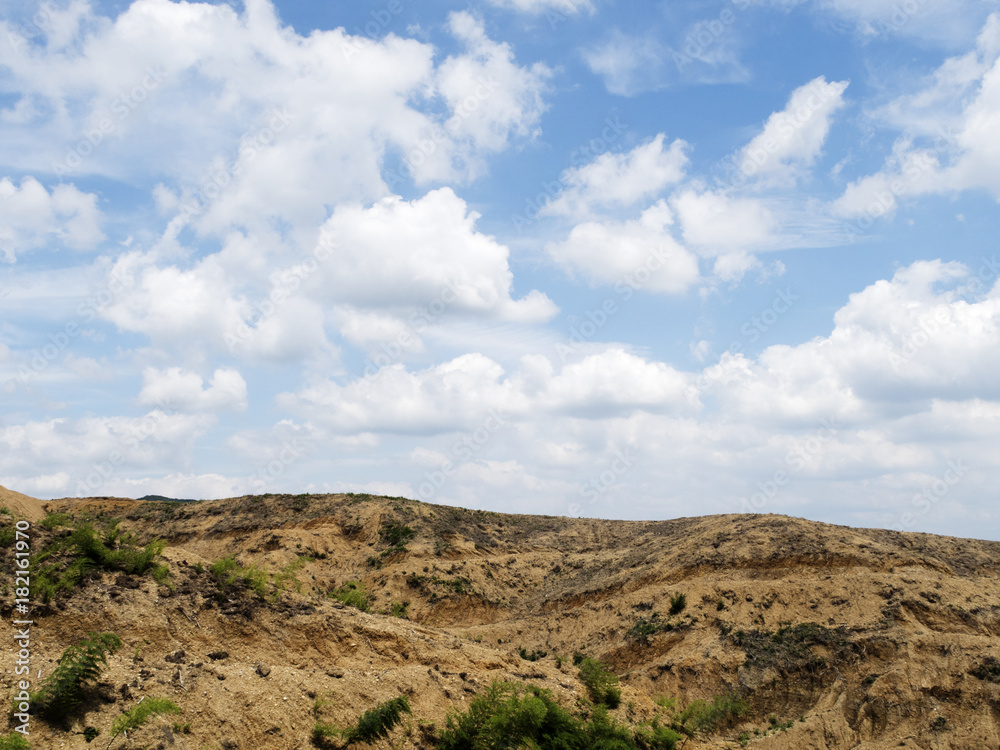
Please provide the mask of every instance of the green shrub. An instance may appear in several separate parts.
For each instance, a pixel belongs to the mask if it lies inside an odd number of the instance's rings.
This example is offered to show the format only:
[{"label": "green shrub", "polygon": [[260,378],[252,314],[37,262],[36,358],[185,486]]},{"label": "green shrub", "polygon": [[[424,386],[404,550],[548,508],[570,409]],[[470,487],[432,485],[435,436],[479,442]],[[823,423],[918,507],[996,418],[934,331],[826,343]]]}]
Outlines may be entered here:
[{"label": "green shrub", "polygon": [[379,535],[381,540],[392,547],[400,547],[413,538],[416,534],[415,530],[408,526],[397,523],[391,523],[382,526],[379,531]]},{"label": "green shrub", "polygon": [[246,567],[240,566],[236,561],[234,556],[228,556],[215,562],[209,567],[209,571],[217,580],[221,591],[232,587],[241,582],[261,598],[266,598],[269,579],[267,572],[253,565]]},{"label": "green shrub", "polygon": [[548,655],[547,651],[533,650],[529,653],[523,646],[519,650],[520,657],[525,660],[534,662]]},{"label": "green shrub", "polygon": [[635,731],[614,721],[603,706],[595,706],[587,719],[572,714],[557,703],[549,691],[533,685],[509,682],[494,682],[486,693],[473,699],[466,712],[449,714],[446,728],[439,739],[438,750],[511,750],[517,748],[532,748],[539,750],[674,750],[678,735],[667,727],[656,724],[646,725]]},{"label": "green shrub", "polygon": [[[401,723],[403,714],[412,714],[408,700],[404,695],[379,704],[361,715],[355,725],[342,729],[330,724],[319,721],[315,723],[312,734],[313,743],[325,747],[333,738],[341,738],[345,747],[357,743],[373,743],[377,740],[387,737],[394,727]],[[313,713],[318,713],[319,704],[318,700]]]},{"label": "green shrub", "polygon": [[581,680],[587,688],[592,701],[596,704],[603,705],[613,709],[619,706],[621,698],[621,691],[618,685],[618,678],[598,661],[590,657],[584,657],[581,662],[579,668],[579,675]]},{"label": "green shrub", "polygon": [[39,522],[39,525],[47,529],[53,529],[59,526],[64,526],[71,525],[72,517],[67,513],[51,513]]},{"label": "green shrub", "polygon": [[13,546],[15,541],[16,531],[14,525],[4,525],[0,530],[0,548],[8,548]]},{"label": "green shrub", "polygon": [[391,606],[390,615],[403,619],[408,619],[408,609],[411,603],[407,602],[399,602],[394,604]]},{"label": "green shrub", "polygon": [[686,595],[682,593],[677,594],[672,596],[670,601],[671,601],[669,612],[670,615],[676,615],[683,611],[686,607]]},{"label": "green shrub", "polygon": [[82,692],[87,685],[96,681],[103,667],[107,666],[108,657],[121,647],[120,637],[111,633],[92,633],[79,643],[67,648],[60,657],[54,671],[42,681],[39,690],[31,697],[31,702],[40,715],[47,718],[61,718],[68,714],[80,701]]},{"label": "green shrub", "polygon": [[369,611],[370,603],[368,597],[362,584],[352,581],[348,581],[338,589],[330,593],[330,596],[336,599],[345,605],[354,607],[365,612]]},{"label": "green shrub", "polygon": [[178,714],[182,711],[177,705],[168,699],[155,697],[147,697],[115,719],[110,730],[112,735],[107,747],[109,748],[114,741],[120,734],[140,728],[151,717],[167,713],[172,714]]}]

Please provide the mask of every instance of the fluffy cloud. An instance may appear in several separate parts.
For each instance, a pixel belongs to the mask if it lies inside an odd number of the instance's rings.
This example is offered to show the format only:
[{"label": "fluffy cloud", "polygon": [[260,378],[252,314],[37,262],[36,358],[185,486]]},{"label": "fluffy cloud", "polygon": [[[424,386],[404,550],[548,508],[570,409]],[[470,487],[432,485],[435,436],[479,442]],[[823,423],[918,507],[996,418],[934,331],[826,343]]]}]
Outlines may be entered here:
[{"label": "fluffy cloud", "polygon": [[771,114],[761,133],[748,143],[737,158],[739,171],[745,176],[784,183],[791,182],[800,177],[812,166],[819,154],[828,134],[832,115],[844,105],[843,96],[848,82],[828,82],[822,75],[792,93],[784,110]]},{"label": "fluffy cloud", "polygon": [[143,387],[138,398],[140,404],[185,412],[245,411],[247,404],[247,384],[238,371],[228,368],[215,369],[207,389],[201,376],[196,373],[173,367],[162,370],[150,367],[143,371]]},{"label": "fluffy cloud", "polygon": [[724,193],[715,191],[697,192],[693,190],[685,190],[672,197],[671,203],[680,220],[684,239],[689,245],[710,256],[726,254],[764,247],[773,240],[779,222],[762,201],[750,198],[734,198]]},{"label": "fluffy cloud", "polygon": [[626,207],[658,194],[666,187],[680,181],[684,176],[688,159],[685,152],[688,144],[678,138],[669,147],[664,148],[665,135],[660,133],[653,139],[624,154],[608,153],[599,156],[588,164],[565,171],[559,181],[566,187],[556,198],[545,205],[540,213],[544,215],[565,215],[586,219],[594,207],[604,206]]},{"label": "fluffy cloud", "polygon": [[[366,208],[356,205],[340,205],[323,227],[323,241],[333,248],[331,261],[321,268],[319,288],[329,301],[359,307],[406,313],[436,305],[431,312],[436,318],[447,312],[465,312],[511,320],[538,321],[551,317],[557,309],[542,293],[534,292],[519,300],[511,299],[512,275],[508,265],[508,248],[474,229],[478,216],[449,188],[441,188],[409,202],[394,195]],[[358,332],[361,320],[354,318],[350,329]],[[369,331],[373,319],[367,318]]]},{"label": "fluffy cloud", "polygon": [[661,88],[665,85],[664,74],[668,52],[657,39],[651,36],[639,37],[628,36],[616,29],[605,42],[584,52],[584,60],[592,72],[602,78],[607,89],[610,93],[622,96],[634,96],[640,93]]},{"label": "fluffy cloud", "polygon": [[102,218],[98,208],[96,195],[82,192],[72,185],[56,185],[51,193],[33,177],[24,177],[18,187],[8,178],[0,179],[0,249],[8,262],[14,262],[18,254],[28,250],[51,245],[79,250],[90,250],[105,238],[100,227]]},{"label": "fluffy cloud", "polygon": [[880,117],[905,129],[881,171],[852,181],[832,207],[838,215],[851,218],[863,217],[868,221],[892,214],[903,198],[925,194],[944,194],[981,189],[1000,199],[1000,150],[993,135],[1000,126],[1000,13],[989,17],[978,38],[976,50],[963,56],[949,59],[925,82],[921,90],[896,100],[878,113]]},{"label": "fluffy cloud", "polygon": [[593,283],[622,284],[668,294],[682,294],[700,279],[697,257],[675,241],[669,231],[675,220],[666,202],[660,201],[644,211],[638,220],[625,221],[587,222],[576,225],[566,240],[548,245],[548,252],[557,263],[571,272],[580,272]]}]

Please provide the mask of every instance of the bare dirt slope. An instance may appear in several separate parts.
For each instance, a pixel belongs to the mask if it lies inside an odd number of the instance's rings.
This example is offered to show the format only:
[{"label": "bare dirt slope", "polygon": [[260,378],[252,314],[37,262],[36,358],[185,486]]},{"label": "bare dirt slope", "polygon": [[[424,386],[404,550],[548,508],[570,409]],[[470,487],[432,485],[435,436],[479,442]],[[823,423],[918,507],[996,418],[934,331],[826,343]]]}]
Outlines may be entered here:
[{"label": "bare dirt slope", "polygon": [[34,498],[8,489],[0,485],[0,507],[6,507],[17,515],[30,521],[39,520],[45,516],[44,505],[43,501]]},{"label": "bare dirt slope", "polygon": [[[461,710],[494,680],[531,681],[549,689],[570,708],[586,695],[571,658],[576,651],[601,659],[620,677],[624,697],[614,716],[630,724],[665,713],[653,700],[672,695],[680,705],[734,691],[749,701],[750,714],[710,735],[689,740],[685,750],[747,746],[762,750],[830,748],[1000,748],[1000,543],[841,527],[772,515],[730,515],[655,522],[626,522],[506,515],[362,495],[249,497],[185,504],[102,498],[48,502],[47,512],[72,514],[64,524],[117,519],[140,539],[163,538],[171,583],[97,572],[72,592],[35,609],[35,666],[46,675],[61,651],[90,629],[115,632],[125,641],[84,713],[63,730],[33,723],[33,747],[84,748],[87,725],[101,730],[142,695],[168,696],[185,710],[181,719],[161,720],[134,736],[135,747],[222,748],[308,748],[317,710],[325,720],[345,725],[382,700],[409,695],[414,717],[391,737],[396,747],[431,747],[449,709]],[[223,591],[208,566],[227,555],[261,571],[263,599],[240,583]],[[346,606],[328,595],[351,582],[368,595],[370,612]],[[33,528],[35,547],[70,533],[65,524]],[[12,645],[6,643],[4,686],[11,688]],[[7,618],[12,593],[3,595]]]}]

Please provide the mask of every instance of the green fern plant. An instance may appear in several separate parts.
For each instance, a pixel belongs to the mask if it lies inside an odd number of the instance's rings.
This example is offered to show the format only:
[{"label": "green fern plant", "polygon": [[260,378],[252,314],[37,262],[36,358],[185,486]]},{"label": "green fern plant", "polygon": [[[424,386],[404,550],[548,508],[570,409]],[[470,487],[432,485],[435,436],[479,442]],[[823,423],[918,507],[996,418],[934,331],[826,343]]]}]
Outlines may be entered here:
[{"label": "green fern plant", "polygon": [[333,725],[320,722],[316,723],[313,730],[313,741],[322,745],[329,740],[338,736],[343,739],[345,748],[356,743],[372,743],[379,739],[387,737],[394,727],[401,723],[403,714],[412,714],[408,700],[404,695],[379,704],[374,708],[363,713],[355,726],[340,729]]},{"label": "green fern plant", "polygon": [[95,683],[101,672],[107,665],[108,657],[121,647],[121,639],[113,633],[98,633],[92,632],[80,643],[67,648],[59,658],[56,668],[41,684],[40,688],[32,697],[31,702],[39,713],[46,718],[60,718],[65,716],[79,703],[83,689],[90,684]]},{"label": "green fern plant", "polygon": [[156,697],[146,697],[130,709],[115,719],[110,730],[112,736],[107,746],[107,750],[118,736],[124,733],[127,739],[127,733],[143,726],[148,719],[154,716],[165,714],[181,714],[181,708],[168,699]]}]

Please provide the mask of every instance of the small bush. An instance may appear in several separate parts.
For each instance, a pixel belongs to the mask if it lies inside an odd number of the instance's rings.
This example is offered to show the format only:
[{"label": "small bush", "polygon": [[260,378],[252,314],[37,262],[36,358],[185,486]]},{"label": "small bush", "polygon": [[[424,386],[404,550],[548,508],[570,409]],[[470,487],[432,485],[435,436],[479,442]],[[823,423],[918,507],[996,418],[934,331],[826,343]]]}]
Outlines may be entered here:
[{"label": "small bush", "polygon": [[996,683],[1000,683],[1000,660],[992,656],[988,656],[969,673],[981,680]]},{"label": "small bush", "polygon": [[67,513],[51,513],[39,522],[39,525],[47,529],[53,529],[59,526],[64,526],[71,525],[72,517]]},{"label": "small bush", "polygon": [[548,655],[547,651],[533,650],[529,653],[523,646],[519,650],[520,657],[525,660],[534,662]]},{"label": "small bush", "polygon": [[234,556],[228,556],[213,563],[209,568],[210,573],[217,579],[221,591],[233,587],[239,581],[261,598],[266,598],[269,579],[267,572],[253,565],[246,567],[240,566],[236,561]]},{"label": "small bush", "polygon": [[606,706],[612,709],[616,708],[620,705],[621,693],[617,676],[607,670],[605,666],[598,661],[590,657],[585,657],[581,662],[579,668],[579,677],[587,688],[592,701],[596,704]]},{"label": "small bush", "polygon": [[676,615],[682,612],[686,607],[686,595],[682,593],[679,593],[671,597],[671,602],[669,612],[670,615]]},{"label": "small bush", "polygon": [[408,609],[411,603],[407,602],[399,602],[393,604],[390,611],[390,615],[403,619],[408,619]]},{"label": "small bush", "polygon": [[[373,743],[377,740],[387,737],[394,727],[401,723],[403,714],[412,714],[408,700],[404,695],[379,704],[374,708],[363,713],[354,726],[341,729],[333,725],[319,721],[315,723],[312,734],[313,743],[325,747],[332,739],[341,738],[345,747],[357,743]],[[314,713],[318,713],[318,702],[314,709]]]},{"label": "small bush", "polygon": [[391,523],[382,526],[379,531],[380,540],[392,547],[398,547],[403,545],[414,537],[417,533],[411,527],[397,523]]}]

